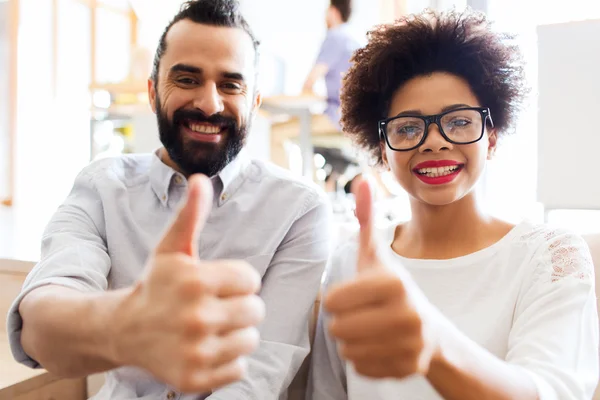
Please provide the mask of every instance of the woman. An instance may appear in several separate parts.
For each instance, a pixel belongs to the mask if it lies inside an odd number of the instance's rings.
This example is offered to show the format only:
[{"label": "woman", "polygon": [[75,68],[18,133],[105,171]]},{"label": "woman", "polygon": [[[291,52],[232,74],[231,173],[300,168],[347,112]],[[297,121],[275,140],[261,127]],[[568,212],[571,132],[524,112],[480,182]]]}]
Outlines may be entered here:
[{"label": "woman", "polygon": [[476,188],[488,160],[492,157],[499,138],[510,130],[525,92],[520,54],[510,37],[493,32],[485,16],[471,12],[426,12],[371,31],[368,45],[355,53],[353,67],[346,76],[342,96],[343,129],[393,174],[411,197],[412,220],[382,231],[371,228],[371,195],[368,183],[360,184],[356,212],[362,227],[357,241],[342,246],[332,260],[324,285],[325,302],[320,314],[313,354],[309,398],[316,400],[439,399],[591,399],[598,377],[598,328],[592,264],[588,248],[581,238],[568,232],[523,222],[515,226],[484,213]]}]

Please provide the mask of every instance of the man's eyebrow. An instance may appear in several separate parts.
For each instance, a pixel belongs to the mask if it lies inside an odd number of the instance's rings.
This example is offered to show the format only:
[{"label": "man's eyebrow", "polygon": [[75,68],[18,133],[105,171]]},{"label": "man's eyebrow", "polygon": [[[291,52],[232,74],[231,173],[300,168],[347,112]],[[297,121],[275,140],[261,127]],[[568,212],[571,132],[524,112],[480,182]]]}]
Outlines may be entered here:
[{"label": "man's eyebrow", "polygon": [[197,74],[202,74],[203,70],[200,68],[191,65],[179,63],[180,64],[176,64],[170,68],[170,73],[179,72],[185,72]]},{"label": "man's eyebrow", "polygon": [[222,75],[224,78],[229,79],[245,82],[245,78],[243,74],[242,73],[234,72],[224,72]]},{"label": "man's eyebrow", "polygon": [[[203,74],[203,69],[198,67],[187,64],[180,63],[176,64],[170,68],[170,73],[185,72],[195,74]],[[226,79],[237,80],[235,81],[245,82],[246,80],[243,74],[238,72],[224,72],[220,75]]]}]

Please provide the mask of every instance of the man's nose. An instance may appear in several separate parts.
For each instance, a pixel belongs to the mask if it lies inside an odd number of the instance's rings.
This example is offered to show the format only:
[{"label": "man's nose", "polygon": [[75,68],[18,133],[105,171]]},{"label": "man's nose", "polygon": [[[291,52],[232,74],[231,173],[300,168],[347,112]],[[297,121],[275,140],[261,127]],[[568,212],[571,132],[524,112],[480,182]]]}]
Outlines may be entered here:
[{"label": "man's nose", "polygon": [[224,104],[218,89],[216,85],[211,83],[207,83],[198,89],[196,96],[193,103],[193,107],[203,112],[205,115],[210,116],[220,113],[224,111]]}]

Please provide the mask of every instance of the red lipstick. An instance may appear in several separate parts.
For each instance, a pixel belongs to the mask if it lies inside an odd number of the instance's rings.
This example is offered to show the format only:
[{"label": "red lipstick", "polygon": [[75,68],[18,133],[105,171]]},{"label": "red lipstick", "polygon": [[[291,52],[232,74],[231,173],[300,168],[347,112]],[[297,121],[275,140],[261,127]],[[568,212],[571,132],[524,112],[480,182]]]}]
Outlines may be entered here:
[{"label": "red lipstick", "polygon": [[[433,185],[439,185],[451,182],[458,176],[464,167],[464,164],[458,162],[453,160],[430,160],[418,164],[413,168],[413,172],[417,178],[426,184]],[[435,171],[426,171],[424,174],[418,171],[425,169],[432,169]],[[454,167],[456,168],[447,169],[444,167]]]}]

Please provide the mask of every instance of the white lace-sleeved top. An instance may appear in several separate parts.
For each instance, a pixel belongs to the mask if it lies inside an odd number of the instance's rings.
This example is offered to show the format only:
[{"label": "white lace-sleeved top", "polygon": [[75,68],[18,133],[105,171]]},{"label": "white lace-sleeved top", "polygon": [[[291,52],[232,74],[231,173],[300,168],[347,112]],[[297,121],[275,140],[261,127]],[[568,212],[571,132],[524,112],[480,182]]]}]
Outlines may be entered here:
[{"label": "white lace-sleeved top", "polygon": [[[523,222],[514,228],[496,244],[472,254],[450,260],[425,260],[404,258],[393,252],[390,247],[394,233],[394,227],[382,230],[381,249],[384,257],[399,265],[404,266],[430,301],[467,336],[498,357],[522,369],[533,377],[538,387],[541,400],[590,400],[598,380],[598,320],[592,263],[588,247],[580,237],[565,231]],[[309,398],[316,400],[436,400],[441,398],[423,377],[412,377],[401,380],[371,380],[359,376],[350,365],[340,360],[335,342],[325,329],[329,322],[327,313],[321,312],[313,352]],[[356,262],[356,243],[350,243],[341,247],[334,257],[326,278],[324,290],[334,283],[354,277]]]}]

